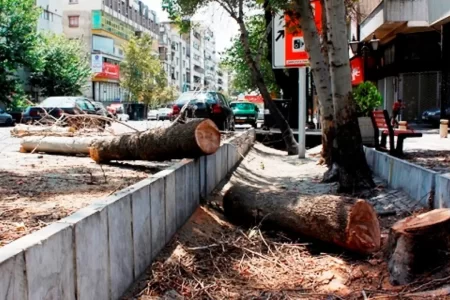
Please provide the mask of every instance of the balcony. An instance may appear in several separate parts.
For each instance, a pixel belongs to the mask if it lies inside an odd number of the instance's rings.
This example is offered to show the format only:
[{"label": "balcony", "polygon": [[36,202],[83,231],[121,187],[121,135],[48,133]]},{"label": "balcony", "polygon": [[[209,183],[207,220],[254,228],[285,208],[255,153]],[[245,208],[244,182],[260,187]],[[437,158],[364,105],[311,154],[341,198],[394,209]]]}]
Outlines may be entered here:
[{"label": "balcony", "polygon": [[194,71],[198,72],[196,73],[201,73],[203,74],[205,72],[203,68],[200,66],[196,64],[194,64]]},{"label": "balcony", "polygon": [[384,0],[362,21],[360,26],[361,36],[361,40],[369,41],[374,33],[382,42],[386,42],[395,37],[396,34],[401,33],[410,33],[420,30],[429,26],[428,19],[428,0],[403,1],[393,0]]}]

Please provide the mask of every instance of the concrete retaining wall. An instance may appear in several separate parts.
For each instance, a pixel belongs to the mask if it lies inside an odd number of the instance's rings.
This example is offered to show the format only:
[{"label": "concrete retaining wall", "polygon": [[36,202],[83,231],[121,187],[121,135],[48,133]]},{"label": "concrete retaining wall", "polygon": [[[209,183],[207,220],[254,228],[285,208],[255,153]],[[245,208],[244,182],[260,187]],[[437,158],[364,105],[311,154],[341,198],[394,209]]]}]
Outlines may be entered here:
[{"label": "concrete retaining wall", "polygon": [[76,212],[70,216],[0,248],[0,299],[17,300],[67,299],[88,300],[119,299],[132,283],[140,276],[174,234],[188,219],[198,206],[201,198],[207,196],[227,174],[236,166],[252,145],[255,139],[255,130],[248,130],[226,141],[215,154],[195,160],[187,159],[140,182]]},{"label": "concrete retaining wall", "polygon": [[450,207],[450,174],[442,175],[433,171],[410,163],[404,160],[399,159],[382,152],[377,151],[372,148],[365,148],[366,159],[373,172],[378,176],[387,181],[388,185],[393,188],[403,190],[418,204],[424,207],[437,208]]}]

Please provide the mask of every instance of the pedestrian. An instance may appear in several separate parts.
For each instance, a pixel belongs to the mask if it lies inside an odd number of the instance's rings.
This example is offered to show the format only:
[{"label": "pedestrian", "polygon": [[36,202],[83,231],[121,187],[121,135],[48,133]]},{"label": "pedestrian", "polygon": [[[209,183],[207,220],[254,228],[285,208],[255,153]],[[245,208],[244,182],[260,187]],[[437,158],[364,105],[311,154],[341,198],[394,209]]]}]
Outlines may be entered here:
[{"label": "pedestrian", "polygon": [[396,126],[397,128],[399,124],[397,118],[399,117],[402,107],[403,109],[402,101],[403,100],[399,99],[393,104],[393,109],[392,114],[391,125],[395,128]]}]

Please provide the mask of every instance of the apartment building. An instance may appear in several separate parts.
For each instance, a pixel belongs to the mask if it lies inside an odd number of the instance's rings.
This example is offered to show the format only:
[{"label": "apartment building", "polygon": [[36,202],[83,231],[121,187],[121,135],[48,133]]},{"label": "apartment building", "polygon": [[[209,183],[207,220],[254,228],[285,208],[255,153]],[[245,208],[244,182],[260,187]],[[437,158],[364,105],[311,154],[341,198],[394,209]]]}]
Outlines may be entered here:
[{"label": "apartment building", "polygon": [[434,0],[416,0],[412,1],[398,0],[360,0],[357,26],[352,26],[350,36],[354,36],[357,40],[368,43],[374,36],[381,41],[379,48],[375,51],[370,48],[370,42],[363,49],[354,55],[364,57],[365,65],[365,80],[370,80],[377,83],[384,100],[383,106],[390,111],[396,99],[402,99],[405,104],[402,118],[409,121],[420,121],[422,113],[428,109],[441,107],[441,102],[450,107],[450,1]]},{"label": "apartment building", "polygon": [[230,72],[229,74],[228,70],[224,70],[219,67],[218,66],[216,74],[217,84],[217,90],[228,94],[229,92]]},{"label": "apartment building", "polygon": [[167,76],[167,78],[169,85],[174,86],[178,91],[182,92],[189,89],[190,80],[188,77],[190,70],[190,60],[186,42],[180,34],[176,26],[168,22],[164,22],[159,25],[160,30],[159,45],[159,50],[160,58]]},{"label": "apartment building", "polygon": [[134,0],[58,0],[64,1],[63,28],[64,34],[68,37],[82,40],[86,46],[86,52],[90,53],[92,60],[91,64],[93,73],[92,79],[88,82],[84,94],[91,99],[108,103],[128,100],[127,93],[120,88],[120,62],[124,59],[123,46],[134,36],[141,33],[147,33],[153,37],[155,54],[158,53],[159,26],[156,13],[142,1]]},{"label": "apartment building", "polygon": [[159,51],[161,60],[167,73],[169,83],[177,88],[181,92],[185,91],[202,89],[217,90],[217,84],[216,73],[218,64],[215,47],[216,47],[215,37],[213,31],[207,27],[195,23],[189,33],[181,35],[177,27],[169,22],[160,23]]},{"label": "apartment building", "polygon": [[37,30],[41,32],[51,32],[57,34],[63,34],[63,12],[64,4],[59,0],[37,0],[36,5],[42,9],[42,12],[38,20]]}]

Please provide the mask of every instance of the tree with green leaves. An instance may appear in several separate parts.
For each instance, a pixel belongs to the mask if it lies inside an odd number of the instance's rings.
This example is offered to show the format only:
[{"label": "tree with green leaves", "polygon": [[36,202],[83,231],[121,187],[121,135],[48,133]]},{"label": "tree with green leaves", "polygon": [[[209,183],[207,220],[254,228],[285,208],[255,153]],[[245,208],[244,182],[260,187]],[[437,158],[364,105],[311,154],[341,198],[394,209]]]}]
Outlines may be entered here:
[{"label": "tree with green leaves", "polygon": [[89,62],[89,58],[82,43],[77,40],[71,40],[62,35],[48,34],[43,34],[40,38],[40,54],[41,64],[30,73],[30,83],[39,90],[41,95],[45,97],[52,96],[67,96],[80,95],[86,86],[88,80],[92,74]]},{"label": "tree with green leaves", "polygon": [[[263,43],[261,46],[260,40],[266,30],[266,25],[263,15],[253,15],[247,19],[247,26],[249,34],[249,41],[251,48],[252,55],[256,57],[261,50],[262,54],[260,58],[261,70],[265,82],[270,92],[279,92],[279,88],[275,80],[272,68],[271,62],[268,61],[267,56],[268,49],[267,44]],[[244,48],[240,40],[239,35],[233,39],[233,44],[223,52],[224,56],[221,62],[236,73],[235,74],[232,83],[233,88],[243,92],[257,90],[257,87],[252,79],[251,71],[246,61],[245,57]],[[263,49],[259,49],[262,45]]]},{"label": "tree with green leaves", "polygon": [[130,40],[124,49],[125,58],[121,65],[121,86],[129,92],[130,101],[136,101],[141,102],[153,107],[163,103],[165,101],[169,102],[172,94],[172,89],[168,86],[167,77],[158,56],[154,52],[152,45],[153,42],[151,36],[147,34],[143,34],[139,37],[135,37]]},{"label": "tree with green leaves", "polygon": [[[298,154],[298,147],[292,131],[288,123],[271,98],[270,91],[265,80],[262,70],[261,62],[262,50],[254,53],[251,46],[248,27],[248,21],[245,15],[245,11],[257,9],[261,7],[262,1],[258,0],[254,1],[244,0],[163,0],[162,5],[164,10],[168,12],[170,19],[177,23],[182,32],[190,24],[187,20],[201,8],[208,5],[212,2],[219,4],[228,14],[229,16],[237,22],[240,32],[239,40],[242,45],[245,60],[250,71],[252,83],[258,88],[266,106],[275,120],[283,135],[282,136],[285,143],[288,154]],[[263,49],[262,45],[264,41],[263,37],[259,42],[257,49]],[[264,36],[270,30],[266,29]]]},{"label": "tree with green leaves", "polygon": [[33,67],[40,62],[37,51],[38,46],[37,29],[37,22],[40,11],[35,5],[35,0],[0,0],[0,102],[9,103],[14,95],[23,93],[22,85],[16,75],[16,71],[20,68],[25,67]]}]

